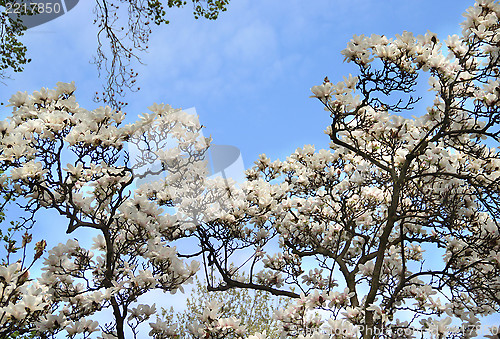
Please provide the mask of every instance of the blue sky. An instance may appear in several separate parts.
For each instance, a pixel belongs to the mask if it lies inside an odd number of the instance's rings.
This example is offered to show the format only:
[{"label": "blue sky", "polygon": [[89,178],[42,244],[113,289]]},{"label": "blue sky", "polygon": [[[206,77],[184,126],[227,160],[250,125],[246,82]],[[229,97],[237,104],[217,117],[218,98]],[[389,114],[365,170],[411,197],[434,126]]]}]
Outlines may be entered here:
[{"label": "blue sky", "polygon": [[[139,92],[126,94],[125,100],[130,104],[125,109],[131,121],[154,102],[170,104],[174,107],[195,108],[206,128],[204,135],[212,135],[216,144],[234,145],[240,149],[246,168],[263,152],[273,159],[284,158],[297,148],[306,144],[314,144],[318,148],[328,147],[328,137],[322,132],[331,120],[317,100],[310,98],[310,87],[321,83],[326,75],[334,83],[356,71],[353,65],[344,63],[340,52],[354,34],[384,34],[391,37],[406,30],[418,34],[435,31],[442,40],[451,34],[460,34],[461,14],[474,2],[470,0],[419,0],[405,1],[353,0],[349,1],[329,0],[233,0],[216,21],[194,20],[190,7],[168,11],[170,24],[154,28],[148,53],[142,55],[144,65],[137,65]],[[92,25],[94,0],[82,0],[73,10],[55,20],[29,30],[23,40],[33,61],[4,85],[0,85],[0,101],[4,102],[18,90],[31,92],[42,87],[53,88],[58,81],[75,81],[77,88],[77,99],[81,106],[91,110],[99,105],[91,101],[94,93],[101,90],[102,79],[99,79],[95,66],[89,63],[96,50],[96,28]],[[421,110],[411,113],[420,116],[432,99],[418,106]],[[9,109],[0,105],[0,116],[4,118],[9,115]],[[49,248],[62,239],[49,238]],[[39,221],[46,224],[47,219],[42,217]]]},{"label": "blue sky", "polygon": [[[272,158],[283,158],[297,147],[310,143],[326,148],[328,140],[322,132],[330,121],[319,102],[309,97],[311,86],[321,83],[326,74],[334,82],[341,81],[343,76],[356,71],[353,65],[344,63],[340,53],[353,34],[384,34],[390,37],[405,30],[420,34],[430,30],[441,37],[460,32],[461,13],[474,2],[469,0],[439,1],[424,0],[404,1],[355,0],[351,1],[319,0],[308,2],[301,0],[233,0],[217,21],[195,20],[189,7],[168,11],[171,24],[154,28],[148,53],[143,55],[144,65],[135,67],[140,73],[138,81],[141,91],[125,96],[129,104],[125,110],[132,120],[154,102],[162,102],[184,108],[195,107],[202,123],[207,127],[205,134],[213,136],[215,143],[240,147],[246,167],[250,166],[261,152]],[[92,24],[94,1],[82,0],[73,10],[55,20],[29,30],[23,39],[33,60],[25,69],[24,73],[14,74],[5,86],[0,85],[0,98],[3,102],[18,90],[30,92],[45,87],[53,88],[58,81],[75,81],[77,86],[77,99],[84,108],[92,109],[98,105],[92,101],[93,94],[102,88],[94,65],[89,63],[96,50],[95,28]],[[0,107],[1,116],[6,116],[10,110]]]}]

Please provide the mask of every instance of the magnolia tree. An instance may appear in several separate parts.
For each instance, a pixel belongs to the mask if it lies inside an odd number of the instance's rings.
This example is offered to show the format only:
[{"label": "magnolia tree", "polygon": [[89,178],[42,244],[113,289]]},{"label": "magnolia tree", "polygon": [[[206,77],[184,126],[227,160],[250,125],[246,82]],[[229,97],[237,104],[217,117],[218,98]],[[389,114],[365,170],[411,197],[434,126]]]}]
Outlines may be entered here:
[{"label": "magnolia tree", "polygon": [[[196,231],[206,257],[205,264],[207,272],[218,272],[223,282],[208,289],[250,288],[297,298],[295,304],[276,313],[285,337],[311,338],[388,338],[417,337],[462,338],[473,337],[482,317],[500,311],[500,155],[496,147],[500,139],[500,79],[500,4],[491,0],[480,0],[467,10],[461,36],[454,35],[441,42],[434,33],[416,37],[408,31],[391,39],[384,36],[354,36],[342,54],[359,68],[359,74],[334,85],[328,79],[311,90],[333,119],[325,131],[331,141],[330,149],[316,151],[311,145],[300,148],[285,160],[272,161],[263,155],[247,173],[247,182],[232,192],[232,209],[220,218],[206,223]],[[433,104],[415,118],[402,114],[413,109],[418,101],[412,94],[421,73],[428,73]],[[250,272],[249,282],[235,279],[238,269]]]},{"label": "magnolia tree", "polygon": [[[150,106],[151,113],[142,115],[136,123],[124,125],[124,113],[114,111],[107,107],[91,111],[81,108],[75,101],[73,84],[59,83],[55,90],[44,89],[31,95],[19,92],[10,99],[13,112],[9,119],[0,123],[1,186],[4,193],[18,198],[17,202],[25,211],[21,225],[29,229],[40,209],[54,210],[67,221],[66,225],[54,225],[50,232],[72,232],[78,228],[88,228],[88,233],[94,235],[92,247],[86,248],[76,239],[71,239],[49,250],[44,259],[41,277],[36,281],[29,278],[29,251],[17,262],[0,267],[0,331],[3,337],[20,329],[24,331],[36,330],[39,336],[46,338],[53,337],[62,331],[69,337],[125,338],[126,333],[137,338],[140,325],[156,313],[155,305],[138,304],[138,298],[154,289],[174,293],[191,280],[199,267],[196,261],[184,262],[183,257],[189,257],[190,253],[180,254],[172,242],[191,234],[211,211],[222,210],[216,202],[227,193],[223,184],[213,185],[209,194],[204,194],[204,180],[207,169],[204,155],[210,141],[201,135],[201,127],[196,117],[166,105]],[[176,329],[159,320],[150,324],[149,335],[156,338],[165,338],[176,334]],[[111,310],[110,322],[98,323],[96,313]],[[45,242],[41,241],[35,247],[34,260],[40,258],[45,248]],[[23,242],[24,248],[31,238],[27,237]],[[147,182],[136,188],[137,181]]]}]

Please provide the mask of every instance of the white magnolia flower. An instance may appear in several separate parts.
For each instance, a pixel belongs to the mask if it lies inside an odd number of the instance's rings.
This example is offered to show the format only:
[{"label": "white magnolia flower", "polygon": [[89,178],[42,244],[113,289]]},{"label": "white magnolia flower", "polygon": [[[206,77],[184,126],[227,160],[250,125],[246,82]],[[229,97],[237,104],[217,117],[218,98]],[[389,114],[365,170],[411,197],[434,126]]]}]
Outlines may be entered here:
[{"label": "white magnolia flower", "polygon": [[329,98],[330,94],[331,94],[332,84],[330,83],[325,83],[321,85],[313,86],[311,89],[314,95],[311,97],[315,97],[319,99],[324,102],[326,102],[326,99]]}]

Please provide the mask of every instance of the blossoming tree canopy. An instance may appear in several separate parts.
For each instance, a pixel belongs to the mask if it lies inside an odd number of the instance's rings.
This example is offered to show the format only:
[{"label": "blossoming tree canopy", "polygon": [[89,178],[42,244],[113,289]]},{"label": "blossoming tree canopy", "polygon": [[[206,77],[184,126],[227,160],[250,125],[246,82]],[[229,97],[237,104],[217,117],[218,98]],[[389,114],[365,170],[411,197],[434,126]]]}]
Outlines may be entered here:
[{"label": "blossoming tree canopy", "polygon": [[[342,53],[348,61],[358,66],[359,76],[350,76],[336,85],[325,79],[324,83],[312,88],[313,96],[319,99],[333,120],[326,130],[332,149],[315,151],[313,145],[300,148],[285,160],[270,161],[264,154],[247,173],[247,181],[238,193],[232,193],[234,209],[214,222],[204,225],[207,236],[200,243],[207,253],[206,270],[220,273],[224,283],[210,287],[218,291],[234,287],[254,288],[297,298],[297,304],[277,313],[286,335],[304,338],[330,338],[315,330],[343,331],[344,337],[410,337],[410,328],[434,332],[436,337],[464,337],[471,334],[470,326],[479,326],[481,317],[500,311],[500,239],[499,235],[500,205],[500,156],[498,152],[500,112],[499,60],[500,56],[500,5],[497,1],[480,0],[466,11],[461,36],[453,35],[442,41],[432,33],[417,37],[407,31],[391,39],[384,36],[354,36]],[[419,99],[412,95],[419,76],[427,71],[434,100],[426,112],[414,112],[419,117],[407,118]],[[238,281],[232,277],[239,266],[251,273],[249,282]],[[450,323],[463,328],[462,332],[450,333]]]},{"label": "blossoming tree canopy", "polygon": [[[499,63],[500,31],[500,5],[494,0],[480,0],[466,12],[461,36],[454,35],[443,41],[431,33],[416,37],[407,32],[390,39],[384,36],[355,36],[342,53],[348,61],[358,66],[359,74],[334,85],[328,79],[311,89],[333,120],[326,130],[332,148],[316,151],[313,146],[304,146],[284,160],[272,161],[263,155],[247,173],[247,181],[238,187],[226,180],[207,180],[204,155],[210,141],[202,137],[197,119],[167,105],[155,105],[134,124],[124,125],[124,114],[104,107],[89,112],[76,104],[73,84],[59,84],[55,90],[16,94],[11,98],[12,116],[0,125],[1,190],[21,197],[28,227],[38,209],[50,208],[67,219],[66,233],[84,227],[95,233],[92,248],[86,249],[74,238],[48,251],[41,278],[35,284],[17,264],[0,268],[0,284],[10,297],[0,300],[0,329],[6,333],[18,323],[28,322],[47,338],[63,331],[70,337],[125,338],[127,332],[138,338],[141,325],[157,313],[156,305],[138,303],[138,298],[153,289],[175,292],[195,274],[198,265],[184,259],[197,256],[202,260],[208,282],[223,281],[207,289],[251,288],[294,298],[297,302],[274,314],[282,324],[283,336],[312,339],[339,337],[411,337],[413,329],[428,331],[427,337],[468,337],[484,316],[500,311],[500,199],[500,155],[495,147],[499,143],[500,99]],[[193,338],[246,338],[247,334],[236,318],[220,318],[219,305],[208,304],[199,323],[191,327]],[[430,107],[411,119],[402,113],[412,110],[419,99],[412,95],[420,74],[427,71],[434,100]],[[148,325],[149,336],[156,338],[175,337],[175,330],[159,317]],[[174,246],[177,239],[190,236],[198,241],[200,248],[184,255]],[[113,321],[99,324],[92,314],[110,308]],[[238,279],[238,270],[246,270],[248,279]],[[266,333],[255,333],[247,338],[264,339]],[[450,325],[463,326],[461,331],[450,332]],[[136,178],[147,183],[135,189]],[[40,256],[44,246],[39,244],[35,255]],[[176,205],[175,213],[165,210]]]},{"label": "blossoming tree canopy", "polygon": [[[0,329],[7,331],[29,318],[33,325],[27,329],[35,329],[49,336],[65,330],[70,337],[77,335],[88,336],[93,332],[99,332],[102,338],[123,338],[127,326],[131,332],[136,333],[138,326],[155,314],[155,305],[136,305],[137,298],[154,288],[174,293],[190,280],[199,267],[196,262],[184,262],[171,242],[191,234],[195,225],[181,206],[176,213],[165,213],[162,208],[180,204],[187,195],[197,193],[194,189],[202,184],[206,169],[203,156],[210,142],[200,134],[201,127],[196,117],[166,105],[154,105],[150,107],[151,113],[143,114],[136,123],[124,125],[124,113],[114,111],[107,107],[90,111],[82,108],[74,100],[75,85],[59,83],[54,90],[43,89],[30,95],[18,92],[9,100],[13,110],[9,119],[1,122],[0,150],[2,177],[2,190],[21,197],[18,201],[29,215],[24,220],[26,228],[33,222],[35,213],[43,208],[51,209],[67,219],[67,224],[50,231],[70,233],[80,227],[90,228],[94,235],[92,248],[83,248],[77,239],[72,239],[49,250],[45,259],[42,276],[34,286],[25,279],[21,283],[17,276],[24,272],[17,263],[0,270],[2,288],[21,291],[21,297],[7,299],[0,311]],[[87,318],[96,312],[108,308],[112,310],[113,322],[99,324],[95,317]],[[152,329],[152,336],[163,337],[173,329],[157,326]],[[147,183],[135,189],[135,179],[145,179]],[[157,162],[165,175],[160,177],[154,167]]]}]

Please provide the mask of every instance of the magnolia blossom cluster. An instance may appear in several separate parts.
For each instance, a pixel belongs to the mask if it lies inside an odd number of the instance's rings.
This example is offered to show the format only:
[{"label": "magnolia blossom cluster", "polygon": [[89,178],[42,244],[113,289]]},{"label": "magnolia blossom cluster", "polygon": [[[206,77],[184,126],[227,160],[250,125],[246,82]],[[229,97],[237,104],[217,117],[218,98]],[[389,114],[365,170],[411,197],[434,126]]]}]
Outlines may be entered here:
[{"label": "magnolia blossom cluster", "polygon": [[234,336],[242,338],[245,333],[245,329],[240,324],[240,320],[234,317],[230,318],[221,318],[219,312],[222,305],[214,301],[207,304],[200,317],[199,321],[192,324],[189,328],[194,337],[199,338],[219,338]]},{"label": "magnolia blossom cluster", "polygon": [[29,323],[38,319],[39,316],[46,313],[51,304],[50,297],[47,287],[35,281],[29,280],[29,272],[27,268],[23,268],[19,262],[0,267],[0,289],[1,293],[0,306],[0,334],[5,335],[12,331],[17,330],[19,326],[24,326]]}]

